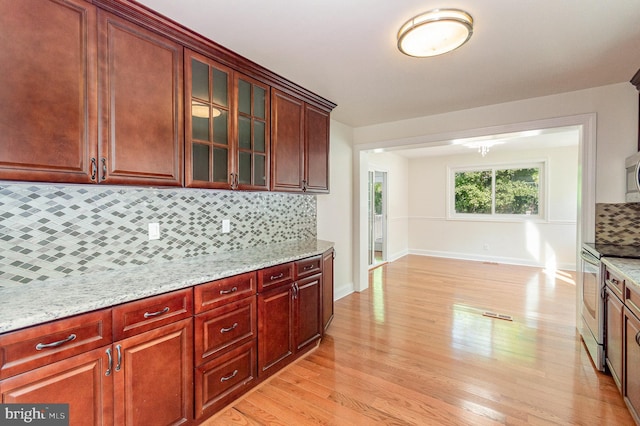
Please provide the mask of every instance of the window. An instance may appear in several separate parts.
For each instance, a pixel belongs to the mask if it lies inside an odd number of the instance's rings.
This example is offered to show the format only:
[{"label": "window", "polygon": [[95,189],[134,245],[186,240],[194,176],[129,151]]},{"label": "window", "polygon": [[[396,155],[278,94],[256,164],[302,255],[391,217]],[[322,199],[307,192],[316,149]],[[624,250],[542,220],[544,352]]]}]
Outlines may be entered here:
[{"label": "window", "polygon": [[456,169],[451,169],[452,183],[450,193],[452,199],[450,217],[468,217],[494,219],[533,217],[542,218],[544,162],[533,164],[491,167]]}]

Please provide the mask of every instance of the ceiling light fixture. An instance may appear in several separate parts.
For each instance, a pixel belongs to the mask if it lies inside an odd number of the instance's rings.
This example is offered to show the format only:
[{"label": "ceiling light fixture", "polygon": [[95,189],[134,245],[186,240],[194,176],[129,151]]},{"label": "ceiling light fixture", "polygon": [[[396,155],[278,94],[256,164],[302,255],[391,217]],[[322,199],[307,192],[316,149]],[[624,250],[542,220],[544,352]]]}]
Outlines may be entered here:
[{"label": "ceiling light fixture", "polygon": [[467,12],[457,9],[435,9],[416,16],[407,21],[400,29],[397,36],[398,42],[398,49],[404,54],[415,57],[427,57],[440,55],[451,51],[459,47],[469,40],[473,32],[473,19]]}]

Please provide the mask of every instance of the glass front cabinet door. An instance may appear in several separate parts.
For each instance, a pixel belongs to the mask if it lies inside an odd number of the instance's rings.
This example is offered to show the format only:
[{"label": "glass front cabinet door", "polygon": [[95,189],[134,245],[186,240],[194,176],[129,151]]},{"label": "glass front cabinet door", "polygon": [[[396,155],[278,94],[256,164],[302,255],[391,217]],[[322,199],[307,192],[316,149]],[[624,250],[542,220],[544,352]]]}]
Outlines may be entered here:
[{"label": "glass front cabinet door", "polygon": [[186,142],[185,153],[186,160],[185,175],[186,186],[191,187],[227,189],[268,189],[269,139],[269,124],[266,119],[269,115],[269,87],[242,75],[198,53],[186,50],[185,59],[186,90],[185,101],[186,118],[185,123]]}]

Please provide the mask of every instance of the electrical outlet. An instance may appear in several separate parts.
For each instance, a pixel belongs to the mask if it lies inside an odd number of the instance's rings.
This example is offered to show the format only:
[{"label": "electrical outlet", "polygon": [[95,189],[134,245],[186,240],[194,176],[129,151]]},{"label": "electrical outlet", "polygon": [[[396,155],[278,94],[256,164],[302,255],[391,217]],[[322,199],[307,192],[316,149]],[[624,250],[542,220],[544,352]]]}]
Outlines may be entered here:
[{"label": "electrical outlet", "polygon": [[159,223],[149,223],[148,226],[148,239],[151,240],[156,240],[160,239],[160,232]]},{"label": "electrical outlet", "polygon": [[229,233],[230,231],[230,220],[226,219],[225,219],[223,220],[222,221],[222,233]]}]

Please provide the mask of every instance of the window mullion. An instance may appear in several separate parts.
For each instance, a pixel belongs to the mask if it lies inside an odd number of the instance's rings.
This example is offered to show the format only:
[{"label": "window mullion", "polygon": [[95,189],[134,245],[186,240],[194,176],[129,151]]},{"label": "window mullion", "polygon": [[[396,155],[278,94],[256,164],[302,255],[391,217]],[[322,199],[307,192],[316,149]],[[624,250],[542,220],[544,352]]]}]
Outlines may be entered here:
[{"label": "window mullion", "polygon": [[496,195],[496,172],[495,168],[492,168],[492,184],[491,205],[491,216],[495,216]]}]

